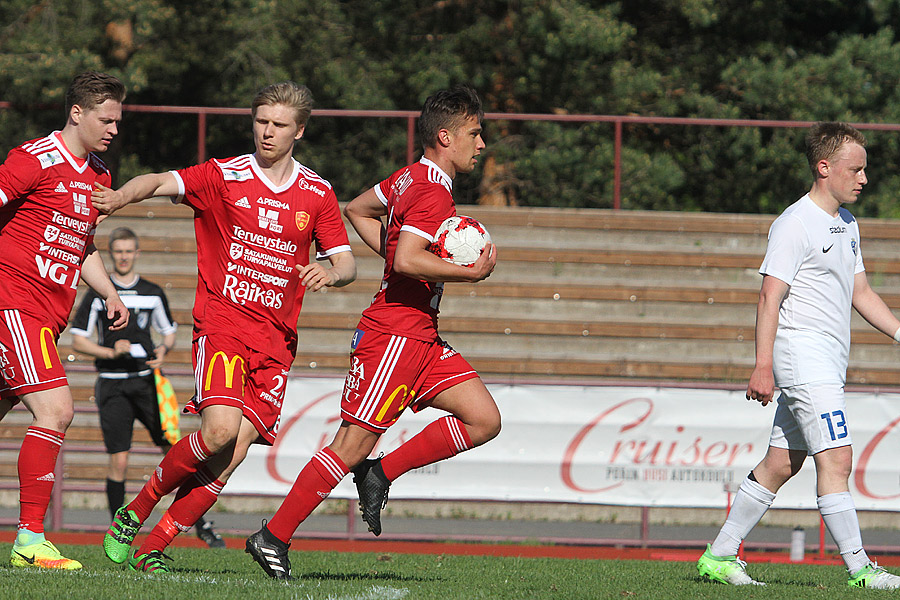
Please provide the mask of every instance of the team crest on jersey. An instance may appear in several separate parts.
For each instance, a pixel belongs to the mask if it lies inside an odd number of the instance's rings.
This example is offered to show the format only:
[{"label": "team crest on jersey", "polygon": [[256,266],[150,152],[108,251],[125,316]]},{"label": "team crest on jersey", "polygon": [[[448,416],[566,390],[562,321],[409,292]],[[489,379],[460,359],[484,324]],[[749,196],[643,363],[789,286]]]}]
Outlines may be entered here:
[{"label": "team crest on jersey", "polygon": [[37,155],[37,158],[41,164],[42,170],[63,162],[63,158],[61,154],[58,150],[54,150]]},{"label": "team crest on jersey", "polygon": [[230,247],[229,253],[230,257],[234,260],[240,260],[244,253],[244,247],[241,245],[236,243],[232,243]]},{"label": "team crest on jersey", "polygon": [[858,255],[857,254],[857,241],[855,238],[851,238],[850,246],[854,256]]},{"label": "team crest on jersey", "polygon": [[249,209],[252,207],[251,206],[246,195],[235,202],[235,206],[237,206],[243,208]]},{"label": "team crest on jersey", "polygon": [[295,214],[295,223],[299,231],[303,231],[309,223],[310,219],[310,214],[304,211],[300,211]]}]

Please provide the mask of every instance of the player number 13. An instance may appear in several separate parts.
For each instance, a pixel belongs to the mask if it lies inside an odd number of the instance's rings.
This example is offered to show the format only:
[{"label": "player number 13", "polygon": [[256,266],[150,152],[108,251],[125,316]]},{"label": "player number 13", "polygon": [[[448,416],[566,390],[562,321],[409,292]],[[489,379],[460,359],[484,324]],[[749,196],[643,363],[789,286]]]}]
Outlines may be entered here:
[{"label": "player number 13", "polygon": [[826,421],[830,434],[832,440],[842,439],[848,436],[848,432],[843,411],[838,410],[830,413],[823,413],[819,416]]}]

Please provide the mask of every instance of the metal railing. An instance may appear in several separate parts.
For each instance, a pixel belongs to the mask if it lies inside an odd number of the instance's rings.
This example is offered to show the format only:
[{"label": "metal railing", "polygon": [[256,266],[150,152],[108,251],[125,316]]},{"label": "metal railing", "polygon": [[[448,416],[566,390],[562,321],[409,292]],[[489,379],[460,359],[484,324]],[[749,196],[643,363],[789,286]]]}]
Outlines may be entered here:
[{"label": "metal railing", "polygon": [[[661,117],[625,115],[553,114],[521,113],[493,113],[485,113],[485,119],[503,121],[537,121],[564,123],[609,123],[613,125],[614,164],[613,175],[613,209],[621,209],[621,199],[623,130],[625,125],[653,125],[723,127],[786,128],[805,128],[813,125],[813,121]],[[250,114],[249,108],[186,106],[168,106],[127,104],[122,107],[125,112],[193,115],[197,117],[196,135],[197,151],[196,156],[198,164],[206,160],[207,115],[222,115],[245,116]],[[419,115],[419,111],[383,110],[314,109],[311,115],[320,117],[379,119],[398,119],[406,122],[406,163],[414,161],[416,121]],[[851,123],[858,129],[876,131],[900,131],[900,123]],[[10,109],[14,107],[11,102],[0,101],[0,109]],[[37,108],[57,108],[59,107],[41,106]]]}]

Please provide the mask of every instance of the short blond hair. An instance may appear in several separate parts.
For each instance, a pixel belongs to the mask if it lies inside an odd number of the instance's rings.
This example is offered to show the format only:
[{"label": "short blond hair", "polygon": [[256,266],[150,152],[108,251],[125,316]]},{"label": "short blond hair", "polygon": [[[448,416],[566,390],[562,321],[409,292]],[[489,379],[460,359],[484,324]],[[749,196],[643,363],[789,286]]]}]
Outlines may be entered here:
[{"label": "short blond hair", "polygon": [[290,81],[286,81],[269,85],[263,88],[258,92],[251,105],[252,116],[255,118],[258,107],[262,106],[283,105],[293,109],[295,113],[295,119],[298,125],[305,126],[310,116],[313,104],[312,92],[306,86]]},{"label": "short blond hair", "polygon": [[847,123],[839,122],[819,122],[812,126],[806,136],[806,153],[809,167],[814,177],[818,177],[817,165],[820,161],[829,159],[840,150],[845,143],[856,143],[865,148],[867,141],[865,136],[859,131]]}]

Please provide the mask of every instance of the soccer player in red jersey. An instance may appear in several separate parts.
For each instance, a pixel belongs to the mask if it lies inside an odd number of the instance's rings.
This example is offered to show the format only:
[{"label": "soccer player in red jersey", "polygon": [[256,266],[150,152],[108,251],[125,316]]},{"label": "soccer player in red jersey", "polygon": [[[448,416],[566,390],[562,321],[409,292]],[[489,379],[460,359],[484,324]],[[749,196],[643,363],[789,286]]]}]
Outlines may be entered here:
[{"label": "soccer player in red jersey", "polygon": [[[287,377],[298,347],[296,326],[304,291],[349,284],[356,276],[356,267],[332,185],[292,158],[294,143],[302,137],[313,104],[308,88],[285,81],[262,89],[252,102],[254,153],[221,160],[214,159],[182,170],[137,176],[117,191],[101,188],[93,194],[93,203],[107,214],[129,203],[155,196],[168,196],[193,208],[198,257],[198,283],[193,314],[193,356],[195,372],[195,396],[186,409],[201,416],[201,429],[177,442],[167,453],[145,486],[129,504],[119,509],[104,539],[105,554],[116,563],[125,562],[138,529],[164,495],[178,489],[173,503],[128,563],[133,570],[167,572],[163,551],[179,532],[188,530],[213,504],[232,472],[241,463],[252,443],[272,444],[277,433]],[[309,261],[310,247],[315,242],[318,259],[328,259],[330,268]]]},{"label": "soccer player in red jersey", "polygon": [[[380,512],[386,502],[389,483],[407,471],[450,457],[493,439],[500,432],[501,418],[493,398],[473,368],[437,334],[437,312],[444,282],[478,282],[491,275],[497,260],[496,248],[489,244],[471,268],[448,263],[428,251],[440,223],[457,213],[451,193],[454,176],[472,171],[483,148],[481,101],[471,87],[461,86],[436,93],[426,101],[417,124],[425,154],[420,161],[403,168],[349,203],[344,212],[364,242],[385,259],[384,277],[370,307],[364,311],[351,343],[351,359],[341,401],[342,422],[332,443],[311,457],[273,518],[247,540],[246,548],[271,578],[290,579],[289,542],[297,527],[352,469],[364,518],[375,536],[381,533]],[[417,411],[429,406],[449,412],[382,459],[367,459],[378,439],[408,406]]]},{"label": "soccer player in red jersey", "polygon": [[0,348],[0,420],[20,400],[33,415],[18,456],[20,511],[18,530],[9,561],[14,566],[36,566],[61,569],[80,569],[80,562],[63,557],[51,542],[45,539],[43,521],[50,500],[57,456],[74,414],[73,400],[56,345],[74,302],[79,277],[105,299],[107,315],[117,330],[127,324],[128,312],[117,294],[92,241],[99,213],[88,201],[92,188],[112,182],[109,171],[95,153],[105,151],[116,134],[125,95],[124,85],[113,76],[89,71],[74,78],[66,94],[67,122],[63,129],[13,148],[0,168]]}]

